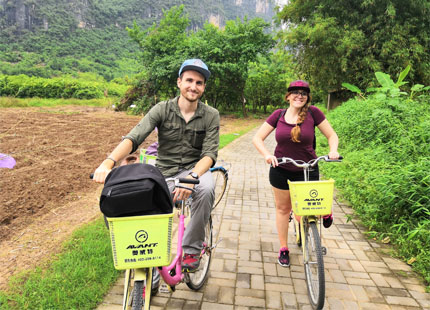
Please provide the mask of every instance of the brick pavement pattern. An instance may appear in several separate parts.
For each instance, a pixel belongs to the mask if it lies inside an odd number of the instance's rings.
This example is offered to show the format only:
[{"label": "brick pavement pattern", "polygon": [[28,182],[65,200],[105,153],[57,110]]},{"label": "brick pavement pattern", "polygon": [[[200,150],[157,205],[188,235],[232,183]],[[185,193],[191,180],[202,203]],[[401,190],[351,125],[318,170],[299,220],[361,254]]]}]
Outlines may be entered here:
[{"label": "brick pavement pattern", "polygon": [[[290,268],[284,268],[277,264],[279,245],[275,223],[275,210],[274,200],[268,178],[268,166],[253,146],[251,140],[257,129],[236,140],[220,151],[219,158],[230,164],[228,187],[223,199],[213,213],[214,227],[214,235],[216,239],[223,238],[213,255],[208,282],[199,292],[192,291],[183,283],[176,287],[176,291],[170,294],[160,293],[151,299],[151,310],[169,309],[234,310],[268,309],[310,309],[304,275],[301,250],[298,246],[293,244],[293,228],[290,224],[289,246],[291,264]],[[324,309],[336,310],[341,309],[395,310],[430,309],[430,294],[425,292],[425,287],[408,265],[385,254],[390,249],[385,246],[368,239],[364,236],[365,229],[355,220],[347,222],[347,216],[353,213],[351,207],[334,199],[334,224],[328,229],[323,229],[322,241],[328,252],[324,258],[326,279],[326,297]],[[122,309],[123,278],[121,277],[97,310],[115,310]],[[273,150],[275,145],[273,133],[265,142]]]}]

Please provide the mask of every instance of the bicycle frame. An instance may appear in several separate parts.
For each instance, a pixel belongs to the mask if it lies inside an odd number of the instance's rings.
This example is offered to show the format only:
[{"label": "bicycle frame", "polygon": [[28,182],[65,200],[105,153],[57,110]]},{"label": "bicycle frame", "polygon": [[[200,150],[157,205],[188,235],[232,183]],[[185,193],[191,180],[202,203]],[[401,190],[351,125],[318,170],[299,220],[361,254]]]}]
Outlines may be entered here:
[{"label": "bicycle frame", "polygon": [[[179,217],[178,232],[177,252],[175,257],[170,265],[166,267],[158,268],[159,272],[166,284],[172,286],[177,284],[183,281],[184,275],[181,268],[182,258],[182,241],[185,229],[185,208],[186,206],[184,200],[181,203],[181,212]],[[173,277],[169,272],[175,268],[175,274]]]},{"label": "bicycle frame", "polygon": [[[169,266],[158,267],[158,270],[165,283],[171,287],[184,281],[185,274],[183,273],[181,268],[182,258],[182,241],[185,229],[185,209],[187,206],[187,202],[181,201],[178,229],[178,235],[177,252],[175,257]],[[123,302],[123,309],[126,310],[128,305],[128,290],[131,286],[127,283],[132,280],[130,278],[132,271],[134,274],[133,281],[143,281],[146,283],[143,295],[145,303],[144,309],[149,309],[151,296],[153,271],[152,273],[153,267],[143,267],[145,268],[126,269]],[[170,273],[174,268],[175,272],[173,276]]]}]

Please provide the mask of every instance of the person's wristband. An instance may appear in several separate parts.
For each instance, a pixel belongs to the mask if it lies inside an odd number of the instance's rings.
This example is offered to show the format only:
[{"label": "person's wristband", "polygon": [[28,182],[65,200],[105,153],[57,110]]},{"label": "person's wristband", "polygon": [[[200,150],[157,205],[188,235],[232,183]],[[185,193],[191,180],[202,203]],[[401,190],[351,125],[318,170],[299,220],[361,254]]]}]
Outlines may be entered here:
[{"label": "person's wristband", "polygon": [[110,157],[105,158],[111,160],[114,164],[114,168],[116,166],[117,162],[117,161]]}]

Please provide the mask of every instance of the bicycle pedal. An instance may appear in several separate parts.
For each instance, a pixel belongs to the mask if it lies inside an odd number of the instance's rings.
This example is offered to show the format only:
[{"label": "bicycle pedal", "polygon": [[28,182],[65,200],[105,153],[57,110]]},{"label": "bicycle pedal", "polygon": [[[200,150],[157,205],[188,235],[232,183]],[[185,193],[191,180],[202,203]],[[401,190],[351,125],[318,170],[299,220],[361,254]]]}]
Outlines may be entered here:
[{"label": "bicycle pedal", "polygon": [[171,287],[165,283],[162,283],[159,288],[159,293],[163,293],[167,294],[172,292],[173,291]]},{"label": "bicycle pedal", "polygon": [[322,252],[321,250],[322,254],[323,255],[327,255],[327,248],[325,247],[323,247],[321,248]]}]

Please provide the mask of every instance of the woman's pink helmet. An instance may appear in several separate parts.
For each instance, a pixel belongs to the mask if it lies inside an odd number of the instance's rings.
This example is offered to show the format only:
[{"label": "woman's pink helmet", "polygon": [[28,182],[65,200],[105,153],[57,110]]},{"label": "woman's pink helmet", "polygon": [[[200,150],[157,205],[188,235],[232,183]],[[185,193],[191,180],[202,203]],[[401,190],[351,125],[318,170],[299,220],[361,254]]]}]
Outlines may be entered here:
[{"label": "woman's pink helmet", "polygon": [[297,80],[290,83],[288,89],[287,88],[288,92],[289,92],[293,90],[299,89],[303,89],[310,93],[310,90],[309,83],[303,80]]}]

